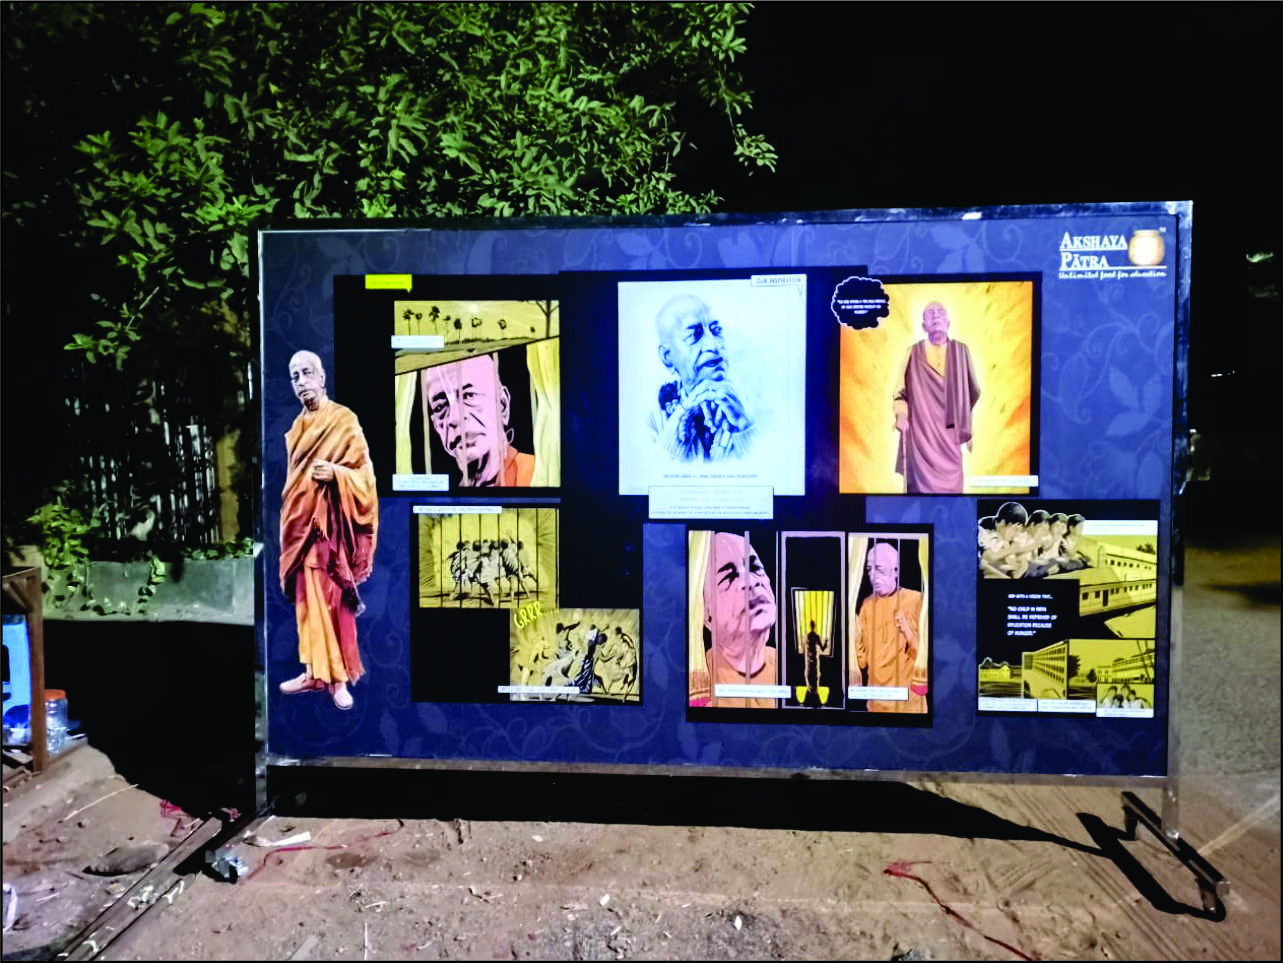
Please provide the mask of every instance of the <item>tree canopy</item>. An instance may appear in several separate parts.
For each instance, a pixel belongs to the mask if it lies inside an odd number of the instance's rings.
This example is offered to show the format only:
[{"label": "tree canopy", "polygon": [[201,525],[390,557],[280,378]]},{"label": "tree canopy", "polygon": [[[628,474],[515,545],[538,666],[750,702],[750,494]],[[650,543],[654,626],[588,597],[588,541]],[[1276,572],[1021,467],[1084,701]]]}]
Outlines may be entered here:
[{"label": "tree canopy", "polygon": [[[747,3],[354,3],[8,3],[3,10],[5,334],[25,368],[4,393],[48,389],[52,352],[65,349],[133,386],[136,403],[149,403],[148,383],[160,379],[179,384],[217,432],[248,425],[243,400],[248,393],[251,231],[270,219],[653,214],[706,211],[719,200],[710,186],[687,184],[689,151],[722,152],[729,164],[774,168],[773,148],[744,125],[751,98],[736,70]],[[40,480],[56,483],[56,467]]]}]

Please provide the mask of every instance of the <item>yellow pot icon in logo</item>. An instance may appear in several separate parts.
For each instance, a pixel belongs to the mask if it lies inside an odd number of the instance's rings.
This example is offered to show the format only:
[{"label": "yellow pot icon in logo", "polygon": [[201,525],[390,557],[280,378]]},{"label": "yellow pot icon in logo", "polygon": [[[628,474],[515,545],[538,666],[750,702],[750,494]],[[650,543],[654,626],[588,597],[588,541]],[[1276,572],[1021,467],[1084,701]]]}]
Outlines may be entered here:
[{"label": "yellow pot icon in logo", "polygon": [[1134,231],[1128,247],[1128,255],[1130,263],[1137,266],[1154,266],[1162,264],[1165,253],[1165,247],[1162,235],[1158,230],[1146,229],[1138,229]]}]

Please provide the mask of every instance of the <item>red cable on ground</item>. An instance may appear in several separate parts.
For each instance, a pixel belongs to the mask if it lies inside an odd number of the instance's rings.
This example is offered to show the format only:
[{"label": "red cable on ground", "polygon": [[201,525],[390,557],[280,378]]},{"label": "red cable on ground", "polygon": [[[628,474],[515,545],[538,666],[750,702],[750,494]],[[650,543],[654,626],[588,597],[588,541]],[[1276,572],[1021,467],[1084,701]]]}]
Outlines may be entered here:
[{"label": "red cable on ground", "polygon": [[397,818],[397,828],[382,831],[359,838],[352,843],[326,845],[316,844],[304,844],[293,846],[280,847],[272,850],[265,854],[258,866],[247,875],[245,879],[251,879],[267,866],[268,861],[273,856],[289,852],[311,850],[333,850],[346,849],[364,842],[393,834],[404,828],[404,820]]},{"label": "red cable on ground", "polygon": [[937,896],[928,882],[920,877],[909,872],[909,867],[921,862],[930,862],[929,861],[897,861],[887,866],[884,870],[884,874],[916,881],[924,887],[932,898],[944,911],[948,915],[956,919],[963,925],[979,934],[985,939],[1008,950],[1024,960],[1035,960],[1039,958],[1026,954],[1017,948],[999,939],[987,935],[977,929],[974,925],[959,914]]},{"label": "red cable on ground", "polygon": [[171,838],[191,829],[198,820],[190,816],[180,807],[166,800],[161,799],[159,806],[162,818],[171,818],[175,819],[174,827],[169,834]]}]

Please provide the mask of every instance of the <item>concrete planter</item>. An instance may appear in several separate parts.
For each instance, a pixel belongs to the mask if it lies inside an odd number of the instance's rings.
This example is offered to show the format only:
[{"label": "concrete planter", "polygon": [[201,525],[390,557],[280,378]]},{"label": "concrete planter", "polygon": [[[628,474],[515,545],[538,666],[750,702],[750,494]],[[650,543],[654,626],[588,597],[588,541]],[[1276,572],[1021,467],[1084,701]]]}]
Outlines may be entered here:
[{"label": "concrete planter", "polygon": [[147,590],[152,566],[147,562],[107,562],[90,560],[88,567],[88,576],[85,588],[92,615],[130,616],[146,603],[149,597]]},{"label": "concrete planter", "polygon": [[167,578],[156,585],[150,608],[166,614],[151,617],[167,620],[231,622],[250,625],[254,624],[255,592],[253,556],[215,560],[184,560],[181,565],[173,564],[168,566]]},{"label": "concrete planter", "polygon": [[150,585],[152,566],[147,562],[90,561],[84,586],[68,586],[65,579],[54,573],[47,574],[43,616],[52,619],[118,619],[149,621],[198,621],[252,625],[254,621],[254,560],[251,556],[215,560],[184,560],[166,565],[165,578]]}]

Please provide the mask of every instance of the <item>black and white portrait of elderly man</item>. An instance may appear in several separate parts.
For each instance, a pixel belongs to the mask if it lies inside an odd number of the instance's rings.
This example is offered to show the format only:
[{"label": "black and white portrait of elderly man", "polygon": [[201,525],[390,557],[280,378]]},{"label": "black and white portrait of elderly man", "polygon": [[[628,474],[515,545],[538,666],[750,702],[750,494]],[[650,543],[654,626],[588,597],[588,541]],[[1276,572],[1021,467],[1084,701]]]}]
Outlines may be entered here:
[{"label": "black and white portrait of elderly man", "polygon": [[634,279],[618,282],[618,427],[620,493],[682,499],[695,488],[771,489],[776,495],[805,493],[805,370],[806,322],[805,275],[747,275],[743,277]]},{"label": "black and white portrait of elderly man", "polygon": [[702,299],[692,294],[679,294],[665,303],[655,319],[659,358],[672,377],[659,388],[655,406],[650,415],[650,428],[656,441],[670,456],[683,460],[710,461],[745,454],[753,437],[754,424],[730,377],[722,322]]}]

